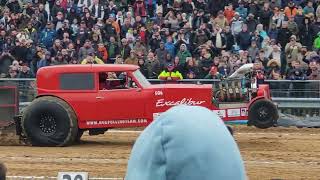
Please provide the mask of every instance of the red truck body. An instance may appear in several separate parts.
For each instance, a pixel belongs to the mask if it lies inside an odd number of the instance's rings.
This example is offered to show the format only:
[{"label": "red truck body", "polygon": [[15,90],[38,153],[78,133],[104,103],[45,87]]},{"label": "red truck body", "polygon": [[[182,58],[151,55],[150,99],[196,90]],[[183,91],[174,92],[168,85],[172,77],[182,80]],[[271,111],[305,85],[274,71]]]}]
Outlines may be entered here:
[{"label": "red truck body", "polygon": [[[253,102],[259,99],[270,99],[270,94],[268,85],[260,85],[257,91],[257,95],[246,102],[224,104],[220,103],[217,108],[217,104],[213,103],[215,90],[211,84],[163,84],[151,85],[140,72],[138,66],[128,65],[65,65],[63,66],[52,66],[39,69],[37,76],[37,89],[38,97],[51,96],[61,99],[67,103],[72,108],[76,115],[79,129],[112,128],[146,126],[150,123],[161,113],[173,106],[181,104],[202,106],[210,109],[216,112],[224,121],[241,120],[248,120],[248,110]],[[101,89],[101,73],[106,74],[110,72],[125,74],[124,84],[129,83],[134,84],[134,86],[128,86],[118,89]]]}]

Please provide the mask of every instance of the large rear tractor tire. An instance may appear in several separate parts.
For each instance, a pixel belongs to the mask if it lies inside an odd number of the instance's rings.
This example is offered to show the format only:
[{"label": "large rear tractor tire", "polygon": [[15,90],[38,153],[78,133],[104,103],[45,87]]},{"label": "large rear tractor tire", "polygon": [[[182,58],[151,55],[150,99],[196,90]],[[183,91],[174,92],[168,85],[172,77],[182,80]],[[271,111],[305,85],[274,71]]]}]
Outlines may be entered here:
[{"label": "large rear tractor tire", "polygon": [[272,102],[272,101],[265,99],[261,99],[256,101],[249,107],[248,116],[248,125],[253,125],[258,128],[264,129],[272,127],[276,124],[279,117],[277,108]]},{"label": "large rear tractor tire", "polygon": [[58,98],[54,97],[41,97],[34,100],[26,109],[23,114],[22,121],[21,125],[24,133],[32,145],[37,146],[67,146],[71,144],[76,140],[78,132],[78,125],[76,116],[72,108],[64,101]]}]

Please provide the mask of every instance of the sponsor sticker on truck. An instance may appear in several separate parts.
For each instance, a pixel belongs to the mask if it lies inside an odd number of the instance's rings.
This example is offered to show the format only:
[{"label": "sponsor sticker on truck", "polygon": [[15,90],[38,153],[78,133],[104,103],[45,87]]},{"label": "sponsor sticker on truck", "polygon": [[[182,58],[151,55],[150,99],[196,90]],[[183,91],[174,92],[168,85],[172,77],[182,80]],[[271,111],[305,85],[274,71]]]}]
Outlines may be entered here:
[{"label": "sponsor sticker on truck", "polygon": [[227,112],[227,116],[230,117],[237,117],[241,115],[240,110],[241,109],[228,109]]},{"label": "sponsor sticker on truck", "polygon": [[215,112],[219,117],[224,118],[226,117],[226,111],[224,110],[213,110],[213,112]]}]

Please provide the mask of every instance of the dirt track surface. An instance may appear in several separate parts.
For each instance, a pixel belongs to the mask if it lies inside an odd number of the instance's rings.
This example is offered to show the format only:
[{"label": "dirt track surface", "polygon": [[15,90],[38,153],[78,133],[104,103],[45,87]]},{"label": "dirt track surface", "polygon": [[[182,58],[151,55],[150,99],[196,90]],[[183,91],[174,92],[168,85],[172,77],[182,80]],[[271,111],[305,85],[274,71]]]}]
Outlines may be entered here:
[{"label": "dirt track surface", "polygon": [[[133,144],[139,133],[125,132],[109,132],[103,135],[93,136],[84,135],[83,139],[84,143],[70,147],[56,148],[51,148],[20,146],[0,146],[0,160],[4,162],[8,167],[9,171],[9,175],[36,176],[56,176],[59,171],[87,171],[91,177],[123,177],[125,173],[128,158]],[[242,156],[245,161],[247,173],[250,179],[255,179],[259,180],[266,179],[286,179],[290,180],[299,179],[320,179],[320,129],[275,128],[264,130],[248,127],[235,127],[235,138],[240,148]]]}]

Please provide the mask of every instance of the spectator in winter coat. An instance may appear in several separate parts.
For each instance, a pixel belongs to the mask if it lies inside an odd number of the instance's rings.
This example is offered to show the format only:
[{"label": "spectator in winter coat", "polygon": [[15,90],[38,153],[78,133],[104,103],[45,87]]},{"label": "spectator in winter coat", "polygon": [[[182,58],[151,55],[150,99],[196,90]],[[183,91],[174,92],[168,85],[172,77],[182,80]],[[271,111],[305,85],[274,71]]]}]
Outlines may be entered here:
[{"label": "spectator in winter coat", "polygon": [[34,78],[35,76],[31,71],[29,67],[27,65],[23,65],[22,64],[21,69],[18,74],[17,78]]},{"label": "spectator in winter coat", "polygon": [[232,48],[234,44],[234,37],[231,31],[230,30],[230,26],[226,26],[225,30],[224,28],[224,33],[226,42],[226,46],[225,50],[228,51],[232,50]]},{"label": "spectator in winter coat", "polygon": [[235,10],[234,12],[233,7],[231,3],[227,6],[225,6],[224,14],[229,24],[230,24],[235,14]]},{"label": "spectator in winter coat", "polygon": [[173,40],[171,36],[170,35],[167,39],[167,42],[165,44],[165,48],[172,57],[176,56],[175,55],[175,46],[173,42]]},{"label": "spectator in winter coat", "polygon": [[236,12],[234,17],[231,22],[231,31],[234,36],[238,35],[241,31],[242,25],[243,25],[243,21],[238,12]]},{"label": "spectator in winter coat", "polygon": [[210,53],[206,51],[204,55],[200,57],[199,66],[199,78],[204,78],[209,72],[213,64],[213,61]]},{"label": "spectator in winter coat", "polygon": [[240,47],[241,50],[247,50],[249,47],[251,43],[251,36],[249,32],[248,31],[247,26],[245,23],[242,27],[242,31],[238,34],[237,38],[237,42]]},{"label": "spectator in winter coat", "polygon": [[89,53],[93,53],[95,51],[92,47],[91,41],[90,40],[86,40],[85,45],[84,43],[83,47],[81,47],[78,53],[78,57],[81,61],[82,60],[87,57],[87,56]]},{"label": "spectator in winter coat", "polygon": [[137,38],[136,41],[134,48],[133,48],[138,55],[139,53],[145,56],[147,53],[147,49],[146,48],[142,43],[140,38]]},{"label": "spectator in winter coat", "polygon": [[297,39],[295,35],[292,35],[290,38],[290,43],[289,41],[285,47],[285,51],[287,59],[287,63],[290,64],[291,64],[292,61],[299,61],[298,57],[300,52],[300,50],[302,46],[298,41],[297,43]]},{"label": "spectator in winter coat", "polygon": [[173,64],[168,64],[166,68],[159,74],[158,79],[169,81],[173,81],[182,80],[183,78],[182,74],[181,73],[178,69],[177,70]]},{"label": "spectator in winter coat", "polygon": [[245,6],[244,8],[244,3],[240,2],[239,5],[238,9],[237,7],[235,11],[238,13],[239,13],[239,14],[242,19],[246,19],[246,18],[248,14],[248,10]]},{"label": "spectator in winter coat", "polygon": [[288,29],[287,27],[287,23],[283,23],[282,26],[282,27],[279,31],[278,38],[277,40],[280,44],[283,49],[285,48],[283,47],[285,47],[288,40],[292,34]]},{"label": "spectator in winter coat", "polygon": [[148,70],[148,74],[150,76],[146,78],[150,79],[157,79],[158,77],[159,72],[160,74],[160,62],[155,58],[153,53],[151,51],[148,55],[146,62],[147,63],[145,63]]},{"label": "spectator in winter coat", "polygon": [[133,50],[130,51],[130,56],[126,59],[125,60],[124,64],[127,64],[138,65],[138,59],[135,51]]},{"label": "spectator in winter coat", "polygon": [[271,39],[276,39],[274,40],[278,39],[279,30],[278,29],[275,23],[272,23],[271,26],[270,30],[268,31],[268,35],[270,38]]},{"label": "spectator in winter coat", "polygon": [[294,2],[291,1],[289,2],[287,7],[285,7],[284,12],[287,18],[293,16],[293,17],[295,16],[297,12],[297,8],[295,6]]},{"label": "spectator in winter coat", "polygon": [[272,12],[270,8],[268,3],[265,3],[262,10],[260,11],[259,15],[261,24],[267,29],[271,28],[270,27],[270,21],[273,13]]},{"label": "spectator in winter coat", "polygon": [[257,55],[258,55],[259,51],[259,49],[257,45],[257,42],[253,40],[252,42],[251,40],[251,45],[248,50],[249,61],[251,62],[255,60]]},{"label": "spectator in winter coat", "polygon": [[114,37],[112,36],[111,35],[109,43],[107,43],[108,59],[108,63],[112,63],[110,64],[114,63],[116,56],[117,55],[121,52],[120,51],[118,44],[116,42]]},{"label": "spectator in winter coat", "polygon": [[280,11],[279,8],[276,7],[274,11],[274,13],[271,19],[271,24],[274,23],[275,23],[277,28],[281,28],[282,23],[285,19],[285,15],[282,9]]},{"label": "spectator in winter coat", "polygon": [[98,58],[103,60],[105,64],[106,62],[107,64],[108,56],[108,52],[103,43],[99,43],[98,46],[97,52],[97,56]]},{"label": "spectator in winter coat", "polygon": [[130,54],[131,49],[128,43],[128,40],[124,38],[121,40],[122,46],[120,48],[120,54],[124,60],[125,59],[127,58],[131,55]]},{"label": "spectator in winter coat", "polygon": [[53,43],[53,42],[55,39],[56,35],[56,31],[54,29],[53,31],[52,23],[50,22],[48,22],[46,28],[41,32],[40,37],[40,42],[45,45],[46,48],[48,48],[52,47]]},{"label": "spectator in winter coat", "polygon": [[148,70],[145,64],[144,58],[139,58],[138,61],[138,65],[142,74],[147,78],[149,77]]},{"label": "spectator in winter coat", "polygon": [[294,20],[294,18],[292,15],[290,18],[289,16],[288,25],[288,30],[294,35],[298,35],[299,29],[297,24]]},{"label": "spectator in winter coat", "polygon": [[104,62],[96,56],[95,55],[94,53],[89,53],[86,58],[82,60],[81,64],[104,64]]},{"label": "spectator in winter coat", "polygon": [[246,19],[245,24],[247,24],[248,28],[248,30],[251,34],[252,33],[255,31],[258,24],[257,20],[254,19],[254,16],[251,12]]},{"label": "spectator in winter coat", "polygon": [[306,15],[311,13],[314,14],[315,13],[315,9],[313,7],[313,1],[308,1],[307,4],[308,5],[303,8],[303,14]]},{"label": "spectator in winter coat", "polygon": [[37,69],[40,69],[41,67],[50,66],[52,62],[51,59],[51,54],[50,52],[46,52],[45,55],[45,57],[39,61],[38,61],[37,65]]},{"label": "spectator in winter coat", "polygon": [[163,65],[165,63],[165,59],[168,53],[168,52],[165,48],[164,42],[162,42],[164,41],[160,42],[160,46],[157,50],[156,48],[155,54],[158,59],[160,63],[160,65]]},{"label": "spectator in winter coat", "polygon": [[[203,107],[189,106],[182,105],[174,107],[162,114],[143,131],[135,143],[129,159],[127,171],[125,179],[130,180],[172,180],[209,180],[214,179],[233,180],[235,179],[242,180],[246,179],[245,168],[237,145],[225,126],[222,120],[213,112]],[[196,163],[186,163],[191,161]],[[203,139],[211,139],[207,141]],[[192,135],[197,133],[197,136]]]},{"label": "spectator in winter coat", "polygon": [[187,56],[188,57],[191,57],[191,54],[188,50],[185,44],[181,44],[180,49],[177,54],[178,58],[179,56],[180,62],[183,66],[184,65],[186,61]]}]

